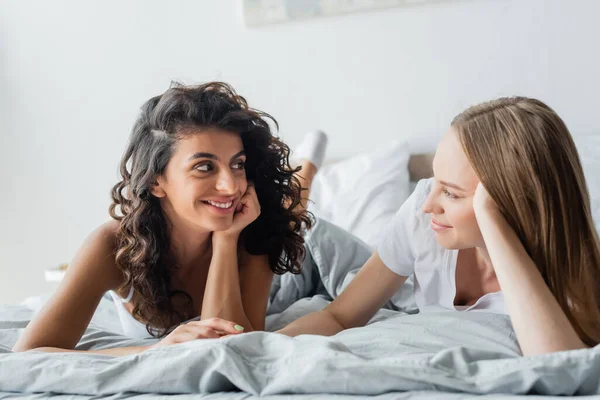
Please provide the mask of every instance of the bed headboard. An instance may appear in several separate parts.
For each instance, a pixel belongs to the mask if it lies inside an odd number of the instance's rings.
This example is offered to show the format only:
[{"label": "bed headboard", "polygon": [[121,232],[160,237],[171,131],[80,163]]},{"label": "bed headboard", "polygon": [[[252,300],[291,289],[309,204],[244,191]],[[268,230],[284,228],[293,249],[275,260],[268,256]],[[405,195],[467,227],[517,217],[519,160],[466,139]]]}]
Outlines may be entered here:
[{"label": "bed headboard", "polygon": [[[415,183],[422,179],[433,177],[432,162],[434,157],[434,153],[433,152],[429,153],[411,153],[409,158],[408,167],[410,179],[410,182]],[[325,165],[335,164],[335,163],[344,159],[334,159],[326,159]]]},{"label": "bed headboard", "polygon": [[410,177],[410,182],[416,182],[420,180],[429,178],[433,176],[432,164],[434,153],[420,153],[416,154],[411,154],[409,160],[408,166]]}]

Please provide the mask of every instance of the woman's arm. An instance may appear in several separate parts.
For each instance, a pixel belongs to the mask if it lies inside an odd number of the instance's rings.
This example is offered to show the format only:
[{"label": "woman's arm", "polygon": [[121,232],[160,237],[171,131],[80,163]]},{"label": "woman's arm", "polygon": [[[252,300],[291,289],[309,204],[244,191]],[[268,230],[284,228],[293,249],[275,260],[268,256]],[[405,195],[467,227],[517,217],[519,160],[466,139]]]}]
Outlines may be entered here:
[{"label": "woman's arm", "polygon": [[201,315],[201,320],[216,317],[232,321],[242,326],[246,333],[255,329],[247,316],[242,301],[242,293],[240,287],[240,277],[238,259],[238,244],[241,231],[260,215],[260,205],[254,187],[250,185],[244,195],[240,200],[233,218],[232,226],[225,231],[212,232],[212,256],[204,294]]},{"label": "woman's arm", "polygon": [[315,334],[328,336],[333,335],[343,330],[355,327],[364,326],[375,314],[394,294],[406,281],[407,277],[398,275],[385,266],[376,251],[360,270],[356,276],[344,291],[329,305],[319,312],[314,312],[303,317],[290,324],[278,332],[290,336],[296,336],[302,334]]},{"label": "woman's arm", "polygon": [[49,347],[63,349],[73,349],[80,339],[88,325],[104,293],[109,290],[118,287],[122,279],[120,272],[115,265],[114,252],[114,238],[115,226],[112,221],[103,225],[90,234],[74,258],[67,271],[64,278],[56,292],[29,324],[14,346],[13,351],[24,351],[39,348]]},{"label": "woman's arm", "polygon": [[274,274],[269,265],[267,255],[254,256],[242,251],[239,270],[240,278],[240,286],[243,308],[246,315],[251,325],[252,330],[261,331],[265,330],[265,323],[267,307],[272,280]]},{"label": "woman's arm", "polygon": [[583,348],[587,347],[580,339],[548,287],[545,283],[539,271],[521,243],[518,237],[480,183],[474,199],[474,206],[477,219],[488,252],[505,299],[506,305],[523,355],[530,355]]},{"label": "woman's arm", "polygon": [[253,256],[242,251],[243,257],[238,261],[237,250],[238,241],[236,237],[222,237],[218,234],[213,234],[213,253],[203,301],[201,316],[202,320],[213,317],[217,317],[235,322],[244,327],[244,332],[264,330],[268,298],[273,275],[268,263],[267,255]]},{"label": "woman's arm", "polygon": [[51,347],[42,347],[31,349],[31,351],[38,351],[52,353],[50,352],[71,353],[76,353],[99,354],[117,356],[123,356],[131,354],[135,354],[143,352],[147,350],[153,346],[131,346],[133,347],[114,348],[98,350],[76,350],[59,348]]},{"label": "woman's arm", "polygon": [[215,317],[233,321],[243,327],[245,332],[252,331],[253,327],[246,315],[243,308],[242,301],[238,263],[238,235],[219,232],[214,232],[212,238],[213,248],[213,252],[203,299],[201,314],[201,319],[204,320]]},{"label": "woman's arm", "polygon": [[121,356],[143,352],[149,349],[177,344],[199,339],[206,339],[208,338],[217,339],[222,336],[221,332],[231,335],[235,335],[241,333],[235,327],[233,322],[217,318],[212,318],[202,321],[194,321],[183,324],[174,329],[171,333],[161,340],[151,345],[143,346],[135,346],[105,349],[99,350],[87,350],[83,351],[50,347],[39,347],[31,350],[50,352],[62,352],[89,353]]}]

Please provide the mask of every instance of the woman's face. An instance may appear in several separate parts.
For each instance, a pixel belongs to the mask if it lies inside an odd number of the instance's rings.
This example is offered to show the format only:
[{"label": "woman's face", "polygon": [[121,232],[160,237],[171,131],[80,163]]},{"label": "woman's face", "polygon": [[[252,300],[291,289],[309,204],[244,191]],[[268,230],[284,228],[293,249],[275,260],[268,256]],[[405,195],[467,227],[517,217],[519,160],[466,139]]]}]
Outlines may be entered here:
[{"label": "woman's face", "polygon": [[231,225],[236,208],[248,185],[244,165],[246,158],[240,134],[212,128],[204,128],[196,131],[190,129],[177,144],[174,153],[168,163],[164,174],[158,178],[152,193],[161,200],[161,204],[167,216],[173,224],[182,224],[188,228],[215,231],[227,230]]},{"label": "woman's face", "polygon": [[423,211],[431,215],[431,227],[434,231],[438,242],[444,247],[450,249],[462,249],[485,246],[477,222],[473,208],[473,196],[479,181],[464,152],[454,129],[450,128],[439,144],[434,157],[433,168],[435,183],[430,193],[422,207]]}]

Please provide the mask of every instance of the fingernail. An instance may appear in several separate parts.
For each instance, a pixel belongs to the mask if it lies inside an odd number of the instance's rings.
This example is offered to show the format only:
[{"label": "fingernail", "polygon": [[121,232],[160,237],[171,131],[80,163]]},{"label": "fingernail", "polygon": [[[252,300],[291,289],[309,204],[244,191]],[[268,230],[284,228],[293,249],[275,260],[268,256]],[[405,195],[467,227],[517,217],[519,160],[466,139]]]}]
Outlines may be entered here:
[{"label": "fingernail", "polygon": [[238,331],[243,331],[244,329],[243,327],[237,324],[234,325],[234,329],[236,329]]}]

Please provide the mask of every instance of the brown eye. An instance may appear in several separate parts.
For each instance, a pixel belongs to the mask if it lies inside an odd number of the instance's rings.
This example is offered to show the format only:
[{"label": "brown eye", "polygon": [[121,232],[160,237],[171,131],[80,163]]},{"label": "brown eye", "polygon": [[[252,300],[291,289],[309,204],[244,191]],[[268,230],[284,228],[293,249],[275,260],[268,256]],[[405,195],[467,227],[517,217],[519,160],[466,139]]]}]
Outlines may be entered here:
[{"label": "brown eye", "polygon": [[201,172],[208,172],[212,170],[212,166],[209,164],[198,164],[193,168]]},{"label": "brown eye", "polygon": [[237,169],[243,170],[245,167],[245,162],[241,161],[236,162],[233,166],[236,170]]}]

